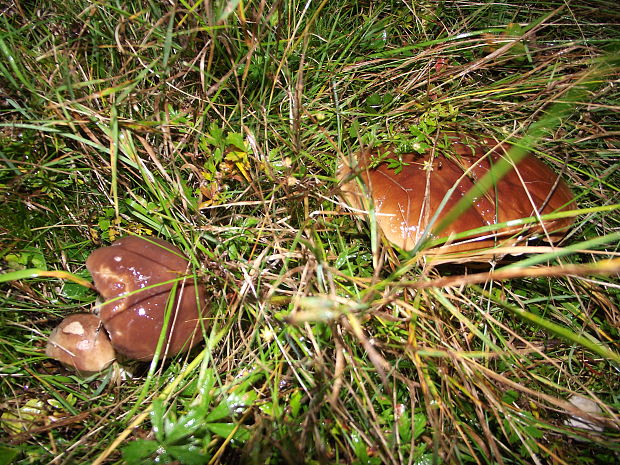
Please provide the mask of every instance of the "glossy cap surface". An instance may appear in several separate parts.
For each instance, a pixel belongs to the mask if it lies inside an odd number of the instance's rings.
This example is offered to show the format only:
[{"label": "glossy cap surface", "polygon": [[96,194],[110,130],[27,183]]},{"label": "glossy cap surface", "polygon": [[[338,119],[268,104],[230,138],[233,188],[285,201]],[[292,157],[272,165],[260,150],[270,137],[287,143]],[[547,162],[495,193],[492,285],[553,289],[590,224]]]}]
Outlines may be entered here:
[{"label": "glossy cap surface", "polygon": [[[458,134],[448,136],[448,146],[443,149],[436,148],[435,154],[401,154],[402,170],[398,173],[384,162],[375,167],[372,160],[398,158],[384,149],[363,152],[357,155],[356,168],[374,204],[377,222],[387,239],[404,250],[413,249],[442,203],[446,194],[450,193],[435,223],[441,220],[473,186],[478,180],[482,178],[509,148],[509,144],[500,144],[490,139],[478,140]],[[471,207],[461,213],[438,237],[447,237],[485,226],[576,208],[572,194],[567,186],[549,167],[529,153],[484,195],[477,198]],[[561,239],[572,222],[573,218],[563,218],[525,225],[509,226],[469,237],[425,252],[429,254],[475,251],[494,247],[515,245],[533,234],[552,241]],[[365,210],[367,204],[354,176],[354,168],[343,167],[339,178],[347,180],[342,189],[345,200],[356,209]]]},{"label": "glossy cap surface", "polygon": [[95,286],[107,302],[101,306],[100,316],[110,336],[114,348],[126,357],[138,360],[149,360],[153,358],[164,324],[167,304],[175,284],[176,288],[161,355],[173,356],[194,346],[201,340],[199,329],[205,298],[203,286],[196,286],[192,277],[184,278],[190,270],[189,262],[178,248],[168,242],[152,237],[127,236],[106,247],[94,251],[87,260],[86,265],[93,277]]}]

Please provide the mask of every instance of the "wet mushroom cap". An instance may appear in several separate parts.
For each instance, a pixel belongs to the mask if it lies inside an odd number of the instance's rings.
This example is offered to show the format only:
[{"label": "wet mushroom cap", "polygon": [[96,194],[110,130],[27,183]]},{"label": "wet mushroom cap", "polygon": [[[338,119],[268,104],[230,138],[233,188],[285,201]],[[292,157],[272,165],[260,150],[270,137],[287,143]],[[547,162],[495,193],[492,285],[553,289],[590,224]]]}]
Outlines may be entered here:
[{"label": "wet mushroom cap", "polygon": [[67,367],[72,368],[83,374],[89,374],[98,372],[110,365],[115,358],[115,353],[110,341],[100,319],[96,315],[88,313],[78,313],[67,317],[53,330],[48,339],[46,350],[46,355],[57,360]]},{"label": "wet mushroom cap", "polygon": [[107,302],[101,306],[100,316],[110,336],[114,349],[128,358],[145,361],[153,358],[165,321],[166,310],[171,293],[177,282],[161,356],[172,356],[189,349],[201,341],[199,330],[201,318],[204,307],[205,295],[203,286],[196,286],[192,277],[183,278],[190,272],[189,261],[176,246],[158,238],[150,237],[127,236],[106,247],[95,250],[87,259],[86,265],[93,278],[95,286]]},{"label": "wet mushroom cap", "polygon": [[[411,250],[419,241],[447,193],[454,189],[434,224],[441,220],[510,148],[509,144],[500,144],[491,139],[478,140],[463,134],[452,134],[447,137],[448,148],[437,147],[434,153],[394,155],[384,148],[357,153],[357,167],[344,166],[339,173],[340,179],[345,180],[342,190],[345,201],[358,210],[366,210],[364,197],[353,174],[359,173],[373,201],[378,224],[388,240],[404,250]],[[547,165],[528,153],[520,162],[495,184],[485,195],[481,196],[439,235],[445,238],[480,227],[576,208],[571,191]],[[538,235],[542,240],[559,241],[573,222],[573,218],[562,218],[524,225],[507,226],[491,232],[471,236],[425,252],[431,254],[479,251],[498,246],[512,246],[525,241],[528,236]],[[397,172],[384,161],[374,167],[373,160],[395,159],[401,156],[403,171]],[[492,254],[476,258],[488,259]]]}]

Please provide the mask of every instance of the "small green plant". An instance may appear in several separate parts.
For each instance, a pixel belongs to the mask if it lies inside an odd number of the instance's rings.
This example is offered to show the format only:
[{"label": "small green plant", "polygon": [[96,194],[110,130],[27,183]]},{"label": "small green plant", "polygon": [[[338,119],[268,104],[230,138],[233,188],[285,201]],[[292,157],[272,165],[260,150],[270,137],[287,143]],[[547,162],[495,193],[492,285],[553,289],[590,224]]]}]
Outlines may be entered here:
[{"label": "small green plant", "polygon": [[[237,413],[243,411],[255,402],[256,394],[249,389],[251,380],[242,383],[229,392],[214,388],[215,377],[212,370],[207,370],[204,383],[199,390],[201,394],[188,404],[184,413],[178,414],[174,404],[166,408],[163,400],[157,399],[153,402],[150,417],[154,439],[136,439],[122,448],[123,460],[129,465],[156,463],[170,463],[176,461],[184,465],[201,465],[209,462],[213,456],[214,446],[223,440],[233,440],[240,445],[249,439],[249,431],[243,426],[231,420]],[[186,394],[191,394],[196,388],[195,384],[186,389]]]},{"label": "small green plant", "polygon": [[249,145],[244,139],[242,134],[234,132],[226,133],[213,122],[209,127],[209,132],[199,139],[199,148],[206,159],[201,173],[204,180],[199,190],[200,194],[206,198],[197,208],[202,208],[223,203],[232,197],[228,183],[233,180],[243,183],[251,182],[249,171],[250,164],[249,159],[250,150]]},{"label": "small green plant", "polygon": [[438,134],[447,123],[454,122],[459,109],[450,104],[436,104],[420,116],[417,123],[408,126],[408,131],[400,131],[398,127],[391,126],[388,137],[379,137],[372,131],[363,141],[371,145],[379,144],[391,146],[393,150],[383,152],[372,157],[369,167],[374,168],[386,162],[388,167],[398,175],[408,163],[403,161],[402,155],[410,153],[424,154],[428,152],[436,141],[441,147],[445,147],[445,142]]}]

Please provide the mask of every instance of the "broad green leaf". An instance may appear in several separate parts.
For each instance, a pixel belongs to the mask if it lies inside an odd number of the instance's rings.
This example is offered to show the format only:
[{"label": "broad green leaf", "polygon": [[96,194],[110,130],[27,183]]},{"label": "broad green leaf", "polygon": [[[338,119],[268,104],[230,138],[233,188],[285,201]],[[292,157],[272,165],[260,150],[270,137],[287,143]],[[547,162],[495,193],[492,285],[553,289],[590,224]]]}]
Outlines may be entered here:
[{"label": "broad green leaf", "polygon": [[183,438],[189,436],[204,425],[205,411],[204,407],[200,406],[192,410],[187,414],[180,417],[166,437],[166,442],[173,444]]},{"label": "broad green leaf", "polygon": [[15,458],[20,454],[20,450],[16,448],[11,448],[3,446],[0,446],[0,465],[8,465],[12,463]]},{"label": "broad green leaf", "polygon": [[234,432],[233,438],[241,441],[245,441],[249,439],[250,435],[248,431],[244,428],[240,427],[236,429],[237,425],[233,423],[209,423],[205,425],[210,431],[219,436],[223,438],[227,438]]},{"label": "broad green leaf", "polygon": [[424,432],[426,428],[427,420],[425,415],[421,413],[415,413],[413,420],[414,425],[413,426],[413,435],[414,439],[418,439],[420,435]]},{"label": "broad green leaf", "polygon": [[226,138],[226,143],[227,145],[231,145],[242,151],[246,152],[246,145],[242,134],[236,133],[229,133]]},{"label": "broad green leaf", "polygon": [[157,441],[139,439],[128,443],[122,450],[123,462],[129,465],[144,463],[143,461],[154,454],[160,446]]},{"label": "broad green leaf", "polygon": [[184,465],[202,465],[208,463],[211,458],[211,456],[200,448],[194,445],[188,445],[170,446],[166,446],[166,452],[171,456],[180,461]]},{"label": "broad green leaf", "polygon": [[299,390],[295,390],[297,391],[293,392],[290,398],[290,412],[292,417],[298,417],[301,406],[302,392]]},{"label": "broad green leaf", "polygon": [[224,418],[229,417],[231,412],[227,402],[222,402],[214,408],[207,416],[205,420],[207,422],[215,422]]}]

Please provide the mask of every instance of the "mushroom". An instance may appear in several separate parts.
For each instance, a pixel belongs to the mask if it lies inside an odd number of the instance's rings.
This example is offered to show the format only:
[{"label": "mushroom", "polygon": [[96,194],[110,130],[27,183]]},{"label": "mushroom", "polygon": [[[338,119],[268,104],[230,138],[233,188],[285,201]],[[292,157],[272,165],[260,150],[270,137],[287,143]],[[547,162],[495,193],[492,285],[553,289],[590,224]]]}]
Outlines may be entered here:
[{"label": "mushroom", "polygon": [[102,322],[96,315],[88,313],[77,313],[67,317],[53,330],[48,339],[46,350],[46,355],[57,360],[67,367],[75,369],[81,374],[86,375],[98,372],[110,365],[115,358],[115,353],[109,338],[102,326]]},{"label": "mushroom", "polygon": [[[412,250],[421,239],[446,195],[453,189],[441,211],[433,224],[437,224],[509,149],[511,145],[488,139],[480,140],[465,134],[446,133],[447,147],[438,146],[424,154],[410,153],[396,155],[390,149],[383,147],[376,150],[366,150],[357,154],[356,167],[345,164],[339,171],[339,178],[345,182],[342,188],[343,199],[353,208],[364,211],[367,204],[354,174],[359,174],[374,205],[377,223],[385,236],[390,242],[407,251]],[[446,238],[447,242],[442,246],[422,251],[426,255],[442,255],[433,259],[434,263],[445,261],[484,261],[494,256],[491,248],[499,246],[514,246],[524,242],[530,237],[538,235],[551,242],[559,241],[573,222],[573,218],[561,218],[523,225],[507,226],[483,233],[474,234],[455,242],[451,236],[474,229],[533,216],[574,209],[573,195],[565,183],[546,165],[529,153],[521,161],[494,185],[486,194],[479,197],[471,207],[464,211],[437,237],[430,235],[430,239]],[[390,168],[386,160],[401,158],[400,171]]]},{"label": "mushroom", "polygon": [[[586,414],[591,414],[598,415],[603,413],[599,405],[590,398],[577,394],[573,394],[568,400],[568,402]],[[602,426],[595,424],[582,416],[569,414],[569,418],[565,420],[564,424],[574,428],[581,428],[585,430],[596,432],[600,432],[604,429]]]},{"label": "mushroom", "polygon": [[92,276],[96,288],[106,301],[102,304],[99,314],[117,352],[129,358],[144,361],[152,360],[164,326],[166,310],[174,287],[175,288],[161,356],[172,356],[190,349],[200,341],[199,329],[205,298],[204,287],[195,284],[193,278],[187,277],[189,262],[179,249],[166,241],[152,237],[127,236],[106,247],[94,251],[87,259],[86,265]]}]

